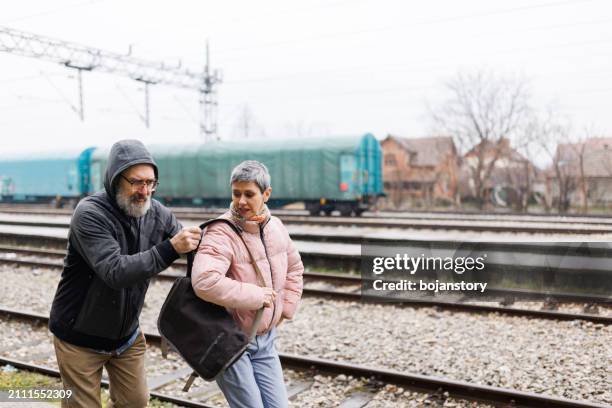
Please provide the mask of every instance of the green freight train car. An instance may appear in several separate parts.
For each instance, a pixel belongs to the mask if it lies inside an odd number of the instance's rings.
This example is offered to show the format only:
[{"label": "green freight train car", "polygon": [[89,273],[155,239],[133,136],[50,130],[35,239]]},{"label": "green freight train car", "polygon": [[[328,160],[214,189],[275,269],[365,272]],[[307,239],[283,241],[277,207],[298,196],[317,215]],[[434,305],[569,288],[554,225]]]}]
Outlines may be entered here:
[{"label": "green freight train car", "polygon": [[[307,210],[314,214],[322,212],[329,214],[334,210],[339,210],[342,215],[358,214],[371,207],[383,191],[380,144],[371,133],[359,136],[301,139],[269,139],[221,141],[195,145],[153,145],[149,147],[160,168],[159,180],[160,184],[155,194],[156,198],[169,205],[228,206],[231,195],[229,181],[231,170],[243,160],[258,160],[267,166],[271,175],[273,192],[270,206],[280,206],[296,202],[304,202]],[[95,189],[101,189],[109,149],[97,149],[92,158],[92,181]]]}]

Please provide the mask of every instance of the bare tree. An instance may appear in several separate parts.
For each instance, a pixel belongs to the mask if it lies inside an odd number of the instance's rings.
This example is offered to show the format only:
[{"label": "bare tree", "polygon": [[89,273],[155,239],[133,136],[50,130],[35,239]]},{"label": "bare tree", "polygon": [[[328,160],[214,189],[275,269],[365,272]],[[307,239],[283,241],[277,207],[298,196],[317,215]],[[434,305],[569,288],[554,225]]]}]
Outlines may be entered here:
[{"label": "bare tree", "polygon": [[471,149],[465,161],[469,168],[470,176],[474,186],[474,193],[479,208],[483,208],[486,202],[487,191],[491,175],[496,163],[500,156],[506,139],[511,139],[524,123],[530,111],[528,86],[526,80],[499,76],[489,71],[482,70],[477,72],[457,75],[446,84],[450,97],[438,108],[430,112],[436,126],[442,133],[452,134],[463,152]]},{"label": "bare tree", "polygon": [[513,159],[508,176],[510,184],[516,192],[517,198],[515,205],[516,210],[520,212],[527,212],[530,199],[535,196],[534,191],[534,184],[539,173],[537,168],[534,164],[537,160],[538,154],[541,150],[538,145],[538,137],[537,129],[531,129],[532,123],[528,121],[523,129],[517,136],[515,140],[515,149],[521,155]]},{"label": "bare tree", "polygon": [[515,211],[524,213],[528,211],[529,200],[533,193],[533,187],[535,175],[534,167],[528,158],[514,157],[509,159],[507,164],[502,171],[506,186],[510,187],[509,193],[508,204],[512,205]]},{"label": "bare tree", "polygon": [[245,103],[240,110],[234,127],[234,133],[237,138],[259,138],[266,137],[266,133],[264,127],[259,124],[252,110],[249,105]]},{"label": "bare tree", "polygon": [[577,161],[577,183],[579,187],[580,191],[580,195],[581,211],[585,215],[588,211],[588,183],[585,171],[586,167],[585,159],[587,143],[588,135],[584,140],[580,140],[579,142],[572,145]]},{"label": "bare tree", "polygon": [[533,147],[546,155],[551,162],[551,166],[547,174],[547,192],[545,200],[546,211],[555,204],[560,215],[569,211],[571,194],[576,190],[576,167],[574,147],[570,139],[571,123],[568,119],[557,114],[551,107],[543,114],[532,116],[525,130],[525,137],[529,139]]},{"label": "bare tree", "polygon": [[[577,160],[577,182],[580,194],[580,205],[582,214],[586,214],[589,209],[589,197],[591,197],[591,186],[589,182],[589,176],[587,173],[587,168],[596,169],[597,174],[593,174],[593,176],[608,176],[611,174],[609,164],[609,155],[606,148],[601,149],[597,147],[597,143],[594,139],[602,139],[595,136],[597,132],[594,125],[586,125],[579,140],[574,145],[574,150]],[[599,201],[596,196],[594,201]],[[596,184],[593,189],[597,190]],[[594,195],[594,197],[597,191],[593,191]]]}]

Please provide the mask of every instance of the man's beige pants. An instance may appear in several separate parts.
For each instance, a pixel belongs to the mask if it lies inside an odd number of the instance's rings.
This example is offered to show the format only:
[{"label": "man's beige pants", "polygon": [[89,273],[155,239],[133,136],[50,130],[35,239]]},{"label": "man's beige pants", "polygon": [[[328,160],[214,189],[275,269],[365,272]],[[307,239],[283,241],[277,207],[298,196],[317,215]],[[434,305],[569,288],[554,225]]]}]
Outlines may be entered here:
[{"label": "man's beige pants", "polygon": [[134,408],[147,407],[149,395],[146,383],[144,364],[146,345],[142,332],[135,343],[128,349],[118,356],[104,355],[85,348],[76,346],[61,340],[54,336],[54,344],[61,378],[65,389],[72,391],[72,396],[69,400],[63,399],[61,406],[65,408],[88,408],[101,407],[101,382],[103,367],[107,369],[110,385],[110,400],[106,407],[122,408],[127,407]]}]

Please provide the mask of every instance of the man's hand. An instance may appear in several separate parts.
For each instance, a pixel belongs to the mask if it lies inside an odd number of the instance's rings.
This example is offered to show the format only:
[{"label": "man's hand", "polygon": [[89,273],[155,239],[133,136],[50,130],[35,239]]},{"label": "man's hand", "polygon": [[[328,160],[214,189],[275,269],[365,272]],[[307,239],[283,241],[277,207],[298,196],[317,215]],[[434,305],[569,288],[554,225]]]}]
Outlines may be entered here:
[{"label": "man's hand", "polygon": [[264,297],[263,306],[266,307],[273,307],[275,298],[276,297],[276,293],[273,289],[268,287],[263,287],[264,293]]},{"label": "man's hand", "polygon": [[196,249],[200,240],[201,234],[201,229],[198,227],[186,227],[181,229],[175,236],[170,239],[170,241],[176,252],[180,254],[188,253]]}]

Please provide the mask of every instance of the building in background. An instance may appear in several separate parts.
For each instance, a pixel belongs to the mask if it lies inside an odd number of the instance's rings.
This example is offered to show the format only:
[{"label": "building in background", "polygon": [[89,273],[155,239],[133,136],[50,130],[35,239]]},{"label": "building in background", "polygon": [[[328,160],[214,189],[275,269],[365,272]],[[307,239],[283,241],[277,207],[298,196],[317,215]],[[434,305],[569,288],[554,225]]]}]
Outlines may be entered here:
[{"label": "building in background", "polygon": [[429,207],[435,205],[454,205],[457,194],[458,157],[453,139],[449,137],[404,138],[388,135],[381,143],[383,154],[383,171],[384,189],[387,196],[386,205],[391,208],[400,209],[414,207]]},{"label": "building in background", "polygon": [[543,191],[542,183],[538,182],[538,170],[531,161],[511,146],[509,139],[503,138],[497,141],[484,141],[473,147],[463,156],[459,173],[459,195],[464,203],[477,197],[477,182],[478,166],[480,161],[481,186],[484,190],[483,196],[486,203],[504,207],[511,207],[520,211],[525,211],[529,203],[533,198],[537,199]]},{"label": "building in background", "polygon": [[546,185],[547,201],[554,207],[558,207],[561,212],[567,211],[571,205],[579,207],[585,213],[590,205],[609,206],[612,202],[612,138],[597,137],[588,139],[575,143],[564,143],[558,145],[553,163],[546,171]]}]

